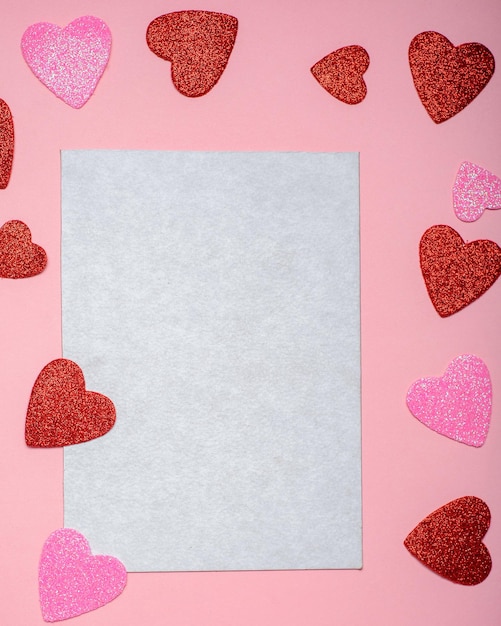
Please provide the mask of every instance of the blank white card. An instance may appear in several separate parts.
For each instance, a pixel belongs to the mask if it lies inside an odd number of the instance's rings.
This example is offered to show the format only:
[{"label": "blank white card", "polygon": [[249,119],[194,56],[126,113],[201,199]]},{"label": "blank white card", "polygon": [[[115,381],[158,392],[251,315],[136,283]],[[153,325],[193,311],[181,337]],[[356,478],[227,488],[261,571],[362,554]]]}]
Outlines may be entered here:
[{"label": "blank white card", "polygon": [[62,156],[62,262],[63,356],[76,362],[84,372],[87,389],[107,395],[115,404],[118,419],[112,431],[95,441],[64,448],[64,523],[88,537],[94,553],[116,555],[130,571],[258,570],[361,568],[359,213],[358,153],[271,153],[124,151],[63,151]]}]

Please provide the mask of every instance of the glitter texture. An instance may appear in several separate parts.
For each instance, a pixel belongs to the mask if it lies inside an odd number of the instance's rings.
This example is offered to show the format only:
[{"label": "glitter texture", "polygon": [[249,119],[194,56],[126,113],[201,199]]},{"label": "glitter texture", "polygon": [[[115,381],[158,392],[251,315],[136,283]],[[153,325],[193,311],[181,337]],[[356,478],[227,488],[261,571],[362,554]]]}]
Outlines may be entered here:
[{"label": "glitter texture", "polygon": [[66,359],[56,359],[44,367],[37,378],[32,391],[27,412],[25,436],[26,444],[31,447],[57,447],[81,443],[105,435],[115,424],[115,409],[113,403],[105,395],[85,390],[85,381],[82,371],[76,363]]},{"label": "glitter texture", "polygon": [[104,71],[109,59],[111,48],[111,33],[107,25],[101,19],[91,16],[84,16],[76,19],[63,29],[54,24],[42,22],[31,25],[22,35],[21,48],[24,59],[34,74],[46,87],[67,104],[74,108],[81,108],[91,97]]},{"label": "glitter texture", "polygon": [[477,240],[466,244],[454,229],[445,225],[436,225],[428,229],[421,238],[419,250],[421,269],[428,293],[433,305],[441,317],[447,317],[459,311],[477,299],[492,286],[501,273],[501,249],[495,242],[488,240]]},{"label": "glitter texture", "polygon": [[407,394],[407,405],[412,414],[420,421],[434,431],[462,443],[476,447],[482,446],[485,441],[490,424],[492,401],[492,387],[488,368],[478,356],[466,354],[453,359],[441,378],[424,378],[417,381],[411,386]]},{"label": "glitter texture", "polygon": [[239,23],[236,18],[226,14],[206,11],[179,11],[160,16],[149,24],[146,35],[147,45],[153,53],[163,59],[171,62],[171,73],[173,84],[180,93],[189,97],[197,97],[202,96],[211,90],[219,80],[227,64],[235,42]]},{"label": "glitter texture", "polygon": [[405,548],[422,563],[440,575],[456,583],[464,585],[475,585],[484,581],[491,571],[492,561],[488,550],[482,541],[490,525],[490,511],[485,502],[475,496],[466,496],[450,502],[432,513],[417,525],[404,541]]},{"label": "glitter texture", "polygon": [[473,163],[465,161],[461,165],[458,171],[453,188],[453,205],[456,216],[461,220],[467,222],[473,222],[480,218],[486,209],[496,210],[501,208],[501,179],[485,169]]},{"label": "glitter texture", "polygon": [[368,53],[363,47],[356,45],[351,45],[339,49],[329,54],[315,64],[311,69],[312,74],[322,87],[331,95],[341,101],[348,104],[357,104],[363,101],[368,91],[362,75],[367,71],[370,61]]},{"label": "glitter texture", "polygon": [[75,530],[64,528],[55,531],[48,537],[43,546],[39,567],[39,588],[40,604],[44,621],[55,622],[71,618],[96,609],[115,599],[125,588],[127,581],[127,573],[123,564],[114,557],[101,555],[93,556],[86,538]]},{"label": "glitter texture", "polygon": [[14,279],[31,277],[41,273],[47,265],[47,256],[44,249],[37,245],[32,243],[30,230],[27,225],[20,221],[16,220],[12,220],[5,223],[0,229],[0,277]]},{"label": "glitter texture", "polygon": [[412,41],[409,48],[409,63],[416,90],[426,110],[434,122],[438,124],[447,120],[461,111],[477,96],[488,83],[494,72],[495,64],[493,55],[486,47],[478,43],[465,43],[456,47],[444,36],[434,31],[419,33]]},{"label": "glitter texture", "polygon": [[14,151],[14,127],[12,115],[9,107],[5,101],[0,98],[0,189],[5,189],[9,182],[12,168]]}]

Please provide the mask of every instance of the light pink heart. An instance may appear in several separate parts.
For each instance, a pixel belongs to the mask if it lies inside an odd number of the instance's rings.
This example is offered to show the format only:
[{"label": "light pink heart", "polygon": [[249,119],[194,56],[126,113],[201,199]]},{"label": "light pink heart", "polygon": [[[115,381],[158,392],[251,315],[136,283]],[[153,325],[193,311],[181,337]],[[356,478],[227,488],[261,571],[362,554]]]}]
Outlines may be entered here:
[{"label": "light pink heart", "polygon": [[127,573],[123,564],[114,557],[101,555],[93,556],[88,543],[84,536],[75,530],[66,528],[54,531],[47,539],[43,547],[39,568],[39,586],[40,602],[43,618],[47,622],[54,622],[71,618],[96,609],[110,602],[122,592],[127,582]]},{"label": "light pink heart", "polygon": [[461,220],[467,222],[473,222],[480,218],[486,209],[496,210],[501,208],[501,179],[489,171],[473,163],[465,161],[461,165],[457,173],[453,189],[453,205],[456,216]]},{"label": "light pink heart", "polygon": [[413,383],[407,394],[407,405],[412,414],[420,421],[434,431],[457,441],[476,447],[482,446],[485,441],[490,423],[492,400],[492,387],[488,368],[480,358],[470,354],[466,354],[457,357],[450,362],[443,376],[438,378],[422,378]]},{"label": "light pink heart", "polygon": [[59,98],[74,108],[81,108],[92,95],[104,71],[109,59],[111,48],[111,32],[105,22],[94,16],[84,16],[76,19],[63,28],[51,23],[42,22],[31,25],[22,35],[21,48],[24,59],[37,78]]}]

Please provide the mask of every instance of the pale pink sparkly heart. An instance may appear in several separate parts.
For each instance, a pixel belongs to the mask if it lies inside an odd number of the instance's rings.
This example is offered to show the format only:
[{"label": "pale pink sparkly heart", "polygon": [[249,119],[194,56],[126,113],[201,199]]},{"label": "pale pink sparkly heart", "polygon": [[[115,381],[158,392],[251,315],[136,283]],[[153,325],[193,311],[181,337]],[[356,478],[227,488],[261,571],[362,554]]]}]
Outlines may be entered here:
[{"label": "pale pink sparkly heart", "polygon": [[42,550],[39,568],[39,586],[40,602],[43,618],[47,622],[55,622],[71,618],[96,609],[110,602],[122,592],[127,582],[127,573],[122,563],[114,557],[101,555],[93,556],[88,543],[84,536],[72,529],[62,528],[52,533],[46,540]]},{"label": "pale pink sparkly heart", "polygon": [[457,173],[453,189],[453,205],[456,216],[461,220],[467,222],[473,222],[480,218],[486,209],[501,209],[501,179],[489,171],[473,163],[466,161],[461,164]]},{"label": "pale pink sparkly heart", "polygon": [[37,78],[59,98],[74,108],[81,108],[92,95],[104,71],[109,59],[111,47],[111,32],[103,20],[92,16],[84,16],[76,19],[63,28],[51,23],[42,22],[31,25],[22,35],[21,48],[24,59]]},{"label": "pale pink sparkly heart", "polygon": [[450,362],[443,376],[439,378],[425,378],[417,380],[410,388],[407,394],[407,405],[412,414],[421,422],[438,433],[471,446],[480,447],[485,441],[490,423],[492,399],[492,387],[488,368],[480,358],[470,354],[464,354]]}]

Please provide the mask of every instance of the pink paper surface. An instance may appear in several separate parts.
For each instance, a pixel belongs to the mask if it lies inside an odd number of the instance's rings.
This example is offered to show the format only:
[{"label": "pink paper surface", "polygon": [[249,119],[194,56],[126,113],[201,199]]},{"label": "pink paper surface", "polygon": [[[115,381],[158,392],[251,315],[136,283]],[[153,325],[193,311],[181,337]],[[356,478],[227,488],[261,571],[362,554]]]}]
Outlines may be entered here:
[{"label": "pink paper surface", "polygon": [[[430,304],[419,268],[418,245],[422,233],[433,224],[450,224],[467,241],[484,237],[501,243],[501,215],[487,210],[480,221],[466,225],[455,218],[450,193],[459,164],[466,159],[501,172],[500,77],[496,74],[480,95],[461,113],[437,127],[429,118],[414,89],[406,55],[411,38],[426,29],[441,32],[455,44],[476,41],[485,45],[501,60],[501,5],[493,0],[403,3],[399,0],[358,0],[348,3],[273,0],[244,3],[228,0],[207,0],[201,8],[177,1],[88,1],[79,8],[59,0],[44,4],[30,0],[22,3],[4,3],[5,16],[0,26],[0,95],[11,107],[16,127],[16,149],[10,184],[0,195],[1,223],[15,218],[29,224],[34,239],[47,250],[49,261],[44,273],[24,281],[1,280],[0,369],[1,418],[0,457],[0,539],[2,550],[0,573],[0,624],[36,626],[43,623],[38,600],[37,568],[43,541],[62,524],[62,450],[30,450],[24,444],[24,419],[33,382],[45,363],[61,356],[59,244],[60,230],[60,149],[119,148],[151,149],[361,151],[362,329],[364,566],[362,571],[130,574],[126,591],[111,604],[77,618],[82,626],[188,625],[221,626],[342,626],[493,625],[500,624],[501,542],[501,428],[497,390],[501,379],[499,328],[501,284],[497,284],[473,304],[450,318],[441,319]],[[31,74],[20,53],[20,36],[31,23],[46,21],[63,25],[84,14],[101,17],[111,29],[114,43],[110,61],[91,99],[81,110],[73,110],[55,97]],[[409,414],[404,401],[408,386],[426,372],[440,372],[453,354],[474,353],[488,364],[493,384],[493,415],[487,442],[476,450],[433,434]],[[239,18],[239,35],[228,66],[215,88],[203,98],[186,99],[172,87],[169,65],[149,52],[144,39],[149,21],[166,12],[193,8],[226,12]],[[409,531],[429,512],[462,495],[475,495],[486,501],[492,513],[492,525],[485,538],[495,565],[484,583],[468,590],[435,575],[408,554],[402,543]],[[309,68],[329,52],[352,43],[365,47],[372,60],[365,77],[369,93],[361,104],[349,107],[328,95],[311,76]]]}]

